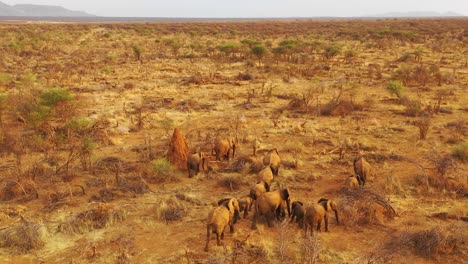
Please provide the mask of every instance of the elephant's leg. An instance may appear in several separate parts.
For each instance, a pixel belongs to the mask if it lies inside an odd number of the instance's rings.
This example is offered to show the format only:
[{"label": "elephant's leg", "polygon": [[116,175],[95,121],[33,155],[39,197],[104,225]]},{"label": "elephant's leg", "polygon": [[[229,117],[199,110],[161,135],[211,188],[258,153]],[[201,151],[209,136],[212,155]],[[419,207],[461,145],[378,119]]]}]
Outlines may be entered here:
[{"label": "elephant's leg", "polygon": [[[293,213],[290,221],[289,224],[293,222],[295,217],[295,214]],[[299,218],[295,219],[298,220],[298,219]]]},{"label": "elephant's leg", "polygon": [[223,238],[223,233],[221,233],[221,236],[217,230],[216,234],[217,244],[218,246],[222,246],[221,245],[220,236],[222,240]]},{"label": "elephant's leg", "polygon": [[207,236],[206,240],[205,251],[208,251],[209,249],[209,245],[211,229],[209,225],[207,227]]},{"label": "elephant's leg", "polygon": [[322,219],[319,219],[317,223],[317,231],[321,231],[321,225]]},{"label": "elephant's leg", "polygon": [[273,227],[272,219],[274,219],[274,213],[270,212],[269,213],[265,215],[267,222],[267,223],[269,227]]},{"label": "elephant's leg", "polygon": [[233,233],[235,232],[234,225],[234,223],[232,222],[229,224],[230,228],[230,232]]},{"label": "elephant's leg", "polygon": [[258,212],[258,208],[256,208],[253,216],[252,221],[251,229],[257,229],[257,224]]},{"label": "elephant's leg", "polygon": [[325,231],[328,232],[328,215],[326,215],[324,216],[325,226]]},{"label": "elephant's leg", "polygon": [[244,208],[244,214],[243,218],[245,219],[248,215],[248,208],[246,208],[248,207]]},{"label": "elephant's leg", "polygon": [[228,162],[230,159],[230,150],[228,150],[226,155]]}]

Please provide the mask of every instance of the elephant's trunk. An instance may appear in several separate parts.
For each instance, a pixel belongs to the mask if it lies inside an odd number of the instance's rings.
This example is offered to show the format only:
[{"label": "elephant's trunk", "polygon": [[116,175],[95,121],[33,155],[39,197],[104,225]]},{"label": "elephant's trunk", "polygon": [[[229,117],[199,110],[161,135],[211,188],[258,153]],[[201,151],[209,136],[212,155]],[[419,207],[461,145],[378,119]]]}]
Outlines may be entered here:
[{"label": "elephant's trunk", "polygon": [[291,199],[287,199],[286,201],[288,214],[288,217],[291,217],[290,200]]},{"label": "elephant's trunk", "polygon": [[337,224],[341,224],[339,222],[339,217],[338,212],[336,209],[334,210],[337,223]]}]

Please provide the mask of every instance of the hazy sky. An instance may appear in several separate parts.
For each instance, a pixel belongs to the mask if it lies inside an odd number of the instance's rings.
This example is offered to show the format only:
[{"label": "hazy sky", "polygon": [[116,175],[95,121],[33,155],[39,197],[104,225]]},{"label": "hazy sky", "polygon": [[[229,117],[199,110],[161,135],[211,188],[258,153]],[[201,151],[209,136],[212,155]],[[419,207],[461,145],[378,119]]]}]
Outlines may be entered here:
[{"label": "hazy sky", "polygon": [[84,11],[100,16],[155,17],[302,17],[325,16],[362,16],[392,12],[425,11],[432,11],[443,12],[452,11],[463,14],[468,16],[468,0],[319,0],[201,0],[0,0],[5,3],[12,5],[21,3],[59,5],[69,9]]}]

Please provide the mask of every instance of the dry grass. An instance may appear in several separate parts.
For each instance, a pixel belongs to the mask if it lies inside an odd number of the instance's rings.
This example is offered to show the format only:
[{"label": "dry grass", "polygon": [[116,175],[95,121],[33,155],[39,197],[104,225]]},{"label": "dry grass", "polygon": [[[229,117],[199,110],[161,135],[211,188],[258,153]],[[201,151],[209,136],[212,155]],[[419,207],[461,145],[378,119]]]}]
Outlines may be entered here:
[{"label": "dry grass", "polygon": [[97,207],[97,208],[82,212],[71,217],[67,222],[61,223],[58,227],[58,231],[64,233],[85,233],[94,229],[101,229],[121,222],[125,220],[127,213],[122,209],[116,208],[110,205],[101,203]]},{"label": "dry grass", "polygon": [[38,250],[42,248],[45,244],[45,239],[46,231],[44,225],[25,221],[23,218],[21,224],[15,226],[9,227],[0,231],[0,247],[4,247],[13,248],[17,252],[23,254],[28,253],[34,250]]}]

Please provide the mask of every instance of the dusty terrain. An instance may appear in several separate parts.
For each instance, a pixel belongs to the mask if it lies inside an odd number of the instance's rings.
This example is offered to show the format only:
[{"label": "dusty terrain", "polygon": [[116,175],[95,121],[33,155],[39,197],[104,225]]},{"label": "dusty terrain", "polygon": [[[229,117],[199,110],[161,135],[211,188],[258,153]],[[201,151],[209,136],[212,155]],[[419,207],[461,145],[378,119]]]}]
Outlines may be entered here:
[{"label": "dusty terrain", "polygon": [[[460,263],[468,258],[467,223],[468,146],[467,140],[468,86],[467,19],[401,20],[388,20],[123,24],[0,24],[0,155],[0,263],[440,263]],[[274,186],[287,186],[293,199],[311,205],[324,196],[337,202],[342,223],[337,225],[334,216],[330,215],[330,231],[306,238],[296,224],[277,224],[271,229],[261,220],[258,230],[250,229],[252,214],[236,223],[236,233],[225,232],[224,247],[217,247],[212,239],[210,253],[204,252],[207,214],[221,197],[243,197],[257,181],[254,167],[238,161],[253,155],[254,145],[259,159],[268,149],[277,148],[283,162]],[[191,151],[201,150],[210,157],[206,171],[193,178],[169,164],[165,158],[174,128],[181,130]],[[348,191],[342,188],[346,178],[353,174],[353,160],[362,154],[374,168],[364,188]],[[216,137],[238,139],[239,147],[234,160],[217,162],[211,154],[211,144]]]}]

